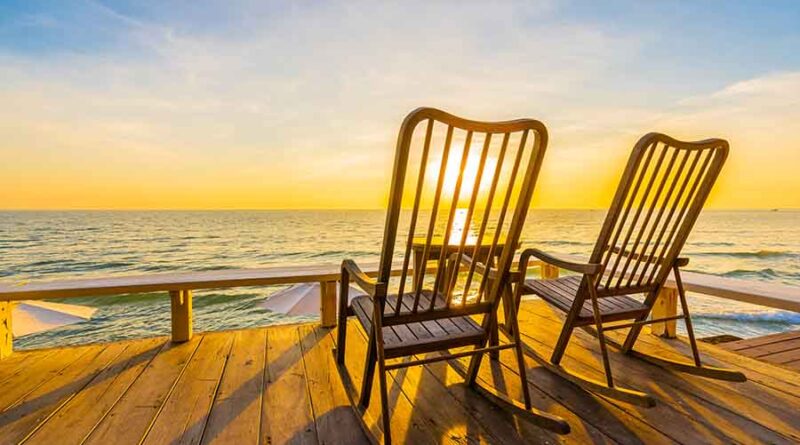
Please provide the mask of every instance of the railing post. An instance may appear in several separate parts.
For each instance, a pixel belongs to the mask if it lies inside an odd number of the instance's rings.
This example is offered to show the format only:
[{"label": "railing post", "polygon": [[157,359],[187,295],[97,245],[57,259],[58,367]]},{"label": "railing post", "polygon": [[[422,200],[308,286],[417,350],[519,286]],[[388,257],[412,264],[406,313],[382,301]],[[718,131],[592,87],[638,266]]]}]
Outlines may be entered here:
[{"label": "railing post", "polygon": [[337,294],[336,290],[337,286],[337,281],[324,281],[319,283],[320,285],[320,322],[322,327],[335,327],[337,320]]},{"label": "railing post", "polygon": [[540,266],[541,279],[555,279],[559,278],[559,268],[556,266],[542,262]]},{"label": "railing post", "polygon": [[[652,319],[677,316],[677,304],[678,296],[677,289],[664,286],[660,291],[658,295],[654,306],[652,310]],[[654,323],[651,326],[651,334],[666,338],[676,338],[676,332],[677,320],[670,320],[670,321]]]},{"label": "railing post", "polygon": [[180,290],[178,291],[170,291],[171,307],[172,337],[172,341],[177,343],[189,341],[192,337],[192,290]]},{"label": "railing post", "polygon": [[12,303],[8,301],[2,301],[0,304],[0,359],[8,357],[13,351],[12,311]]}]

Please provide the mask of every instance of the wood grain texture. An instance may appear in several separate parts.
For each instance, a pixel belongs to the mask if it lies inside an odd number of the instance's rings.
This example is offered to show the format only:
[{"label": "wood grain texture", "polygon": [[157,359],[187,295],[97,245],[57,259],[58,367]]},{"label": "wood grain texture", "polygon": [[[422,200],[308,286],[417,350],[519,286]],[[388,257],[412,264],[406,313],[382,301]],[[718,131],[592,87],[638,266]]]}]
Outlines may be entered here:
[{"label": "wood grain texture", "polygon": [[172,341],[177,343],[189,341],[192,337],[193,333],[193,314],[192,310],[193,300],[192,290],[180,290],[178,291],[170,291],[172,337]]},{"label": "wood grain texture", "polygon": [[186,343],[172,344],[163,350],[152,360],[139,378],[130,386],[122,397],[96,426],[84,442],[88,444],[106,444],[110,443],[138,445],[147,434],[154,420],[161,410],[187,365],[198,348],[202,338],[196,337]]},{"label": "wood grain texture", "polygon": [[[667,287],[663,287],[659,293],[652,310],[652,318],[662,318],[674,316],[678,314],[678,294],[676,289]],[[677,320],[673,320],[662,322],[651,324],[651,334],[667,338],[675,338],[677,334]]]},{"label": "wood grain texture", "polygon": [[138,378],[158,352],[169,344],[162,337],[124,343],[127,347],[117,358],[100,372],[71,399],[48,419],[28,438],[28,442],[48,444],[61,443],[81,443],[84,439],[106,415],[128,389]]},{"label": "wood grain texture", "polygon": [[202,444],[253,444],[258,443],[260,431],[262,400],[265,373],[267,346],[267,332],[264,328],[233,332],[232,346],[202,439]]},{"label": "wood grain texture", "polygon": [[800,371],[800,331],[792,331],[788,332],[724,343],[718,345],[725,349],[766,362],[781,365],[796,370]]},{"label": "wood grain texture", "polygon": [[12,318],[12,303],[8,301],[0,301],[0,360],[9,357],[13,351],[13,341]]},{"label": "wood grain texture", "polygon": [[320,323],[322,327],[336,327],[337,296],[337,281],[325,281],[320,283]]},{"label": "wood grain texture", "polygon": [[206,334],[165,401],[142,443],[146,445],[171,444],[200,444],[217,390],[232,344],[233,336],[223,333]]},{"label": "wood grain texture", "polygon": [[[303,359],[302,342],[296,325],[271,329],[268,334],[266,381],[263,401],[261,439],[261,443],[282,443],[305,444],[317,443],[317,433]],[[315,334],[306,332],[304,336]]]},{"label": "wood grain texture", "polygon": [[[0,444],[99,443],[209,443],[224,444],[257,443],[368,444],[334,368],[335,331],[307,324],[213,333],[197,333],[188,343],[174,344],[164,337],[106,344],[23,352],[11,358],[15,362],[0,363],[0,398],[6,401],[0,409]],[[800,373],[709,344],[699,344],[709,365],[733,367],[748,374],[747,383],[713,381],[662,369],[612,350],[609,354],[621,384],[649,391],[659,402],[649,410],[585,392],[545,370],[537,361],[526,357],[527,383],[534,407],[557,414],[570,422],[572,433],[562,436],[543,430],[502,409],[463,384],[463,376],[445,361],[388,372],[392,436],[397,443],[512,444],[569,443],[628,444],[655,443],[797,443],[800,439]],[[546,355],[552,350],[552,337],[560,331],[562,315],[540,300],[522,302],[519,327],[524,343]],[[485,360],[478,372],[478,382],[521,401],[521,386],[513,350],[501,351],[499,361]],[[563,363],[581,373],[601,380],[604,370],[594,336],[578,330]],[[363,378],[360,371],[367,345],[367,334],[351,318],[346,361],[357,386]],[[668,339],[644,335],[636,349],[670,358],[685,356],[691,348],[684,339]],[[786,352],[783,343],[795,337],[792,333],[731,345],[731,349]],[[380,404],[372,404],[364,417],[378,438],[381,430]],[[613,340],[622,340],[625,331],[608,333]],[[456,361],[462,373],[468,360],[460,359]]]}]

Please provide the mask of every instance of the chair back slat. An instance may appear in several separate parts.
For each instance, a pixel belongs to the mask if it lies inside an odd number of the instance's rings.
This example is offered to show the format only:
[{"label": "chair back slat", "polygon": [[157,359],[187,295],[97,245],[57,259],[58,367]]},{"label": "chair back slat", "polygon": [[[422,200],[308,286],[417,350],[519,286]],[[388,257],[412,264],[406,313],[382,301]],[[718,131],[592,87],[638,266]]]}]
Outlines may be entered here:
[{"label": "chair back slat", "polygon": [[598,295],[620,295],[627,291],[648,292],[661,286],[666,279],[690,232],[727,157],[728,145],[725,140],[713,139],[697,142],[682,142],[659,133],[652,133],[643,137],[636,145],[623,175],[590,260],[603,266],[602,278],[597,281]]},{"label": "chair back slat", "polygon": [[[437,311],[443,317],[465,312],[465,308],[489,310],[497,296],[496,284],[507,277],[541,164],[547,141],[546,129],[540,122],[527,119],[492,123],[467,120],[430,108],[421,108],[411,113],[404,122],[399,133],[378,278],[379,282],[385,284],[382,297],[393,294],[414,296],[399,304],[389,302],[392,310],[383,313],[385,319]],[[484,272],[478,286],[475,276],[479,267],[489,267],[502,278],[488,282]],[[393,279],[391,270],[397,260],[403,269]],[[466,255],[473,260],[467,268],[459,266]]]},{"label": "chair back slat", "polygon": [[[512,185],[516,180],[522,158],[527,140],[528,132],[524,131],[521,137],[520,142],[511,172],[509,181]],[[505,218],[513,191],[513,187],[507,187],[504,200],[499,210],[497,225],[501,227],[505,223]],[[495,230],[492,242],[489,248],[487,256],[487,266],[493,266],[493,261],[501,234],[501,230]],[[483,274],[478,294],[479,302],[484,292],[489,278],[489,274]]]},{"label": "chair back slat", "polygon": [[[409,263],[413,243],[415,226],[419,215],[420,199],[422,195],[423,187],[425,176],[425,168],[427,164],[433,127],[433,121],[428,119],[425,138],[418,175],[417,183],[409,230],[408,234],[401,275],[400,285],[398,294],[403,295],[405,288],[405,284],[407,280]],[[401,309],[401,305],[396,305],[395,311],[395,315],[399,314]],[[414,311],[416,311],[416,306],[418,303],[418,296],[415,300]]]},{"label": "chair back slat", "polygon": [[[480,184],[482,183],[485,166],[492,138],[492,134],[488,133],[485,138],[478,165],[475,177],[475,184]],[[464,220],[465,227],[471,227],[473,215],[478,198],[480,189],[480,186],[474,186],[472,192]],[[461,236],[456,254],[455,264],[460,264],[464,254],[469,234],[469,230],[462,230]],[[448,283],[455,283],[458,277],[459,268],[453,267],[446,278]],[[448,286],[445,299],[447,308],[449,308],[452,300],[453,286]],[[466,293],[462,293],[461,305],[466,304]],[[475,265],[471,264],[470,269]]]},{"label": "chair back slat", "polygon": [[[441,244],[433,289],[433,297],[429,306],[428,310],[433,310],[439,291],[442,279],[446,274],[443,267],[448,259],[449,246],[452,241],[450,237],[452,232],[453,220],[458,209],[458,203],[464,178],[464,172],[469,157],[472,140],[473,132],[468,130],[466,134],[466,138],[460,160],[456,176],[457,177],[453,191],[451,203],[448,214],[444,232],[445,235],[444,240]],[[443,166],[446,163],[442,162]]]},{"label": "chair back slat", "polygon": [[[510,133],[504,133],[503,141],[500,148],[492,178],[492,182],[488,192],[487,201],[476,238],[476,242],[472,250],[471,258],[477,258],[482,245],[492,210],[492,206],[497,188],[504,159],[510,137]],[[469,267],[465,284],[465,288],[462,300],[465,300],[471,289],[472,280],[478,263],[473,261]],[[478,297],[478,302],[482,298],[479,292]]]}]

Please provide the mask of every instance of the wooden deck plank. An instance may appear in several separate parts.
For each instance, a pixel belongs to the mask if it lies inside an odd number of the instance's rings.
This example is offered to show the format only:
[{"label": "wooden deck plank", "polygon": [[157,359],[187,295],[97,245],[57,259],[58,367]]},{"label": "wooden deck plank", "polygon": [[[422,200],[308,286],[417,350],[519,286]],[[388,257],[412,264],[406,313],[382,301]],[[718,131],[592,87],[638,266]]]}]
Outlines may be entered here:
[{"label": "wooden deck plank", "polygon": [[[390,408],[390,424],[392,436],[395,443],[434,444],[438,443],[437,438],[430,430],[430,423],[425,418],[412,418],[414,406],[399,386],[389,383],[388,398],[388,404]],[[363,365],[366,354],[367,344],[357,325],[349,323],[347,339],[345,363],[355,387],[360,390],[363,379]],[[374,437],[383,443],[379,385],[376,377],[372,389],[371,398],[372,402],[364,416],[364,421]]]},{"label": "wooden deck plank", "polygon": [[233,344],[207,424],[202,440],[202,444],[258,444],[260,430],[262,399],[264,383],[267,347],[267,329],[251,329],[233,333]]},{"label": "wooden deck plank", "polygon": [[84,387],[103,369],[126,349],[127,345],[119,343],[113,343],[97,348],[93,348],[60,372],[28,394],[13,406],[0,413],[0,437],[11,443],[17,443],[23,440],[35,430],[37,426],[49,417]]},{"label": "wooden deck plank", "polygon": [[[800,402],[800,379],[796,372],[756,359],[734,352],[728,351],[715,345],[699,342],[698,346],[700,350],[703,363],[713,366],[738,369],[746,374],[748,382],[738,384],[734,387],[738,391],[747,392],[750,387],[756,392],[764,391],[775,394],[780,393],[788,405],[794,406]],[[643,345],[655,352],[662,353],[667,357],[678,359],[685,359],[691,356],[691,350],[687,340],[683,338],[671,340],[665,340],[651,335],[641,335],[639,341]],[[626,332],[616,331],[609,334],[610,338],[622,339]],[[711,381],[702,378],[701,381]]]},{"label": "wooden deck plank", "polygon": [[[524,435],[526,441],[534,443],[568,443],[572,442],[581,443],[613,443],[618,442],[583,420],[559,401],[535,388],[531,394],[532,404],[534,408],[560,416],[568,422],[572,430],[568,436],[560,436],[543,429],[535,427],[529,427]],[[500,393],[513,400],[522,401],[522,387],[518,373],[511,371],[497,361],[485,357],[478,373],[478,382],[484,386],[494,388]],[[466,370],[470,359],[464,358],[458,360],[462,369]],[[513,419],[512,423],[520,425],[525,421],[509,416]],[[658,438],[654,433],[654,440]]]},{"label": "wooden deck plank", "polygon": [[[476,422],[480,425],[490,434],[497,439],[496,443],[512,445],[521,443],[532,442],[541,436],[542,430],[526,422],[519,422],[514,416],[490,403],[481,395],[464,384],[464,378],[445,362],[437,362],[424,366],[428,376],[423,379],[435,379],[446,388],[451,398],[474,418]],[[553,440],[548,443],[559,443],[567,440],[553,435]]]},{"label": "wooden deck plank", "polygon": [[[302,342],[304,366],[311,396],[312,405],[319,442],[325,444],[360,445],[366,445],[370,442],[363,432],[353,410],[337,373],[332,371],[336,369],[335,361],[332,352],[334,345],[332,338],[328,330],[320,327],[309,325],[300,326],[300,335]],[[358,329],[356,323],[352,323],[352,329]]]},{"label": "wooden deck plank", "polygon": [[[686,443],[728,443],[735,442],[735,434],[726,434],[726,428],[735,431],[739,429],[721,427],[731,423],[713,413],[705,417],[696,414],[704,406],[693,399],[684,400],[674,398],[678,396],[685,397],[658,381],[665,376],[658,372],[649,376],[642,372],[643,363],[623,363],[612,359],[612,369],[616,370],[615,381],[619,386],[646,391],[658,399],[655,407],[643,408],[598,396],[593,396],[598,404],[615,406],[613,410],[605,408],[604,411],[613,412],[619,410],[646,423],[647,427],[653,429],[677,442]],[[600,381],[604,379],[602,364],[597,343],[587,339],[573,339],[562,362],[564,367],[583,376]],[[552,352],[552,337],[540,336],[532,337],[527,335],[528,331],[523,327],[523,340],[547,359]],[[637,425],[633,422],[627,421],[622,428],[630,428]],[[539,377],[546,380],[546,370],[541,370]],[[607,428],[614,425],[598,423],[598,427]],[[581,412],[584,419],[590,417]],[[681,428],[674,427],[682,424]]]},{"label": "wooden deck plank", "polygon": [[[428,435],[439,442],[464,443],[472,444],[497,442],[495,438],[477,423],[476,419],[466,410],[460,406],[442,383],[423,373],[423,369],[417,366],[398,370],[390,371],[390,387],[400,389],[405,397],[413,404],[412,417],[407,419],[407,423],[417,423],[426,425],[429,430]],[[366,333],[354,325],[350,332],[359,334],[366,347]],[[374,405],[379,405],[379,399],[375,399]],[[396,433],[392,431],[393,439],[397,437]],[[396,414],[392,413],[393,420]]]},{"label": "wooden deck plank", "polygon": [[0,360],[0,376],[10,376],[17,373],[20,369],[24,369],[22,363],[27,360],[35,361],[38,358],[42,358],[44,350],[36,350],[34,351],[21,351],[15,352],[9,356]]},{"label": "wooden deck plank", "polygon": [[[635,410],[654,427],[667,434],[686,434],[686,429],[673,429],[674,422],[681,417],[687,418],[698,429],[691,434],[704,432],[725,442],[735,441],[738,436],[745,433],[772,443],[791,442],[790,438],[800,437],[797,424],[792,425],[792,420],[800,418],[784,405],[769,410],[752,409],[765,403],[773,403],[780,399],[751,383],[748,391],[746,383],[721,382],[689,375],[677,375],[647,364],[640,360],[612,353],[612,369],[616,370],[615,380],[630,387],[647,391],[657,398],[657,406],[649,409],[630,408]],[[598,379],[603,377],[596,338],[577,330],[563,365]],[[548,316],[544,308],[537,308],[535,325],[545,332],[539,340],[538,348],[548,348],[561,328],[561,321],[551,311]],[[636,349],[658,355],[658,351],[646,349],[643,341]],[[527,336],[534,332],[526,326],[520,330]],[[524,308],[525,316],[533,314],[531,308]],[[770,401],[758,401],[753,398],[762,398]]]},{"label": "wooden deck plank", "polygon": [[137,379],[108,413],[93,430],[84,443],[103,445],[111,443],[122,445],[127,444],[137,445],[142,441],[185,368],[204,337],[199,335],[187,342],[179,344],[170,344],[152,360]]},{"label": "wooden deck plank", "polygon": [[[570,383],[553,374],[530,358],[526,357],[526,372],[531,393],[539,393],[551,400],[551,405],[555,403],[563,404],[571,413],[567,414],[574,429],[578,424],[584,430],[597,429],[617,443],[632,444],[641,443],[644,439],[649,443],[668,443],[674,440],[644,421],[634,413],[602,397],[597,397],[582,391],[575,391],[575,387]],[[513,373],[517,372],[509,352],[501,351],[501,362]]]},{"label": "wooden deck plank", "polygon": [[58,349],[47,351],[42,359],[31,363],[25,363],[22,370],[0,381],[0,411],[5,410],[13,406],[21,400],[29,393],[34,391],[41,385],[47,382],[72,363],[79,359],[85,354],[90,354],[103,348],[104,346],[93,345],[78,348]]},{"label": "wooden deck plank", "polygon": [[718,344],[721,348],[733,351],[739,351],[762,346],[774,343],[780,343],[785,341],[800,340],[800,331],[788,331],[790,332],[785,332],[729,342],[722,343]]},{"label": "wooden deck plank", "polygon": [[[0,443],[50,444],[62,443],[141,443],[248,443],[365,443],[366,439],[358,427],[331,353],[336,333],[308,324],[196,335],[188,344],[174,345],[164,338],[26,352],[12,365],[0,365],[0,397],[8,405],[0,414]],[[388,396],[395,443],[653,443],[800,443],[800,373],[746,357],[716,346],[701,344],[704,362],[743,370],[750,380],[744,383],[720,382],[668,371],[612,350],[611,359],[618,384],[648,391],[658,400],[655,408],[647,409],[589,394],[548,372],[532,359],[527,360],[528,383],[535,407],[565,417],[573,429],[567,437],[550,434],[503,411],[463,384],[463,378],[444,362],[391,371]],[[560,316],[541,301],[524,302],[520,325],[525,342],[547,358],[561,326]],[[484,359],[478,381],[519,400],[521,388],[512,351],[501,351],[499,363]],[[589,377],[603,377],[597,339],[580,330],[570,344],[563,364]],[[367,337],[355,320],[350,321],[346,362],[354,383],[360,388]],[[643,335],[636,349],[670,358],[689,358],[686,342]],[[372,393],[373,401],[364,419],[380,437],[380,407],[377,380]],[[625,332],[611,333],[617,339]]]},{"label": "wooden deck plank", "polygon": [[739,354],[765,362],[779,365],[796,370],[800,370],[800,331],[792,331],[787,332],[720,344],[721,348],[735,352]]},{"label": "wooden deck plank", "polygon": [[261,444],[285,443],[300,444],[317,444],[317,436],[302,357],[301,340],[298,334],[298,326],[278,326],[268,332],[267,374],[262,413]]},{"label": "wooden deck plank", "polygon": [[128,341],[124,343],[127,347],[117,358],[91,380],[88,385],[71,399],[26,440],[25,444],[81,443],[85,438],[114,405],[147,366],[158,351],[165,347],[168,341],[164,338],[154,338],[144,340]]},{"label": "wooden deck plank", "polygon": [[228,333],[207,333],[206,334],[172,390],[142,443],[146,445],[171,444],[195,444],[200,443],[218,386],[231,348],[233,337]]}]

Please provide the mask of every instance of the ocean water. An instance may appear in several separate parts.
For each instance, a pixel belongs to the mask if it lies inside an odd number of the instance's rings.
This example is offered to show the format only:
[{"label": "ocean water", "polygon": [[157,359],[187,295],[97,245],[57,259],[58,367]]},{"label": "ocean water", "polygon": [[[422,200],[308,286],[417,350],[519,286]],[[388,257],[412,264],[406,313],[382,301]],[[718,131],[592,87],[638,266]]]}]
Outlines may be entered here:
[{"label": "ocean water", "polygon": [[[384,211],[89,211],[49,212],[0,212],[0,282],[13,282],[178,271],[191,271],[329,262],[338,263],[344,258],[376,262],[380,249],[384,218]],[[703,213],[683,253],[692,260],[687,270],[739,278],[800,286],[800,211],[707,211]],[[151,294],[63,299],[58,301],[97,307],[93,320],[15,339],[15,348],[26,349],[170,334],[169,302],[165,294]],[[231,329],[303,321],[310,317],[292,317],[259,308],[258,303],[286,285],[196,292],[194,303],[195,330],[201,331]],[[698,335],[731,334],[746,337],[800,328],[800,314],[774,310],[690,293],[690,304]],[[604,218],[605,210],[533,210],[523,232],[523,244],[562,254],[588,255]]]}]

